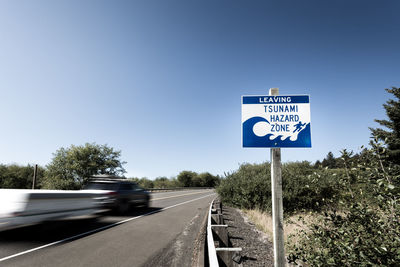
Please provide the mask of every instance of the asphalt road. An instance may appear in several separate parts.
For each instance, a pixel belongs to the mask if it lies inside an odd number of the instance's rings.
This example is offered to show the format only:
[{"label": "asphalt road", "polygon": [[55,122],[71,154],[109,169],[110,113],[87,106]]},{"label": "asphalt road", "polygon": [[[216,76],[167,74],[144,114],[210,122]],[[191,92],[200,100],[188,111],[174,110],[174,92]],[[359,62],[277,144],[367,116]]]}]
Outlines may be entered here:
[{"label": "asphalt road", "polygon": [[68,220],[48,223],[0,232],[0,266],[140,266],[190,266],[195,241],[201,225],[208,210],[209,205],[216,195],[212,190],[188,190],[182,191],[159,193],[153,193],[151,207],[147,209],[135,209],[123,216],[114,216],[107,214],[101,217],[76,220]]}]

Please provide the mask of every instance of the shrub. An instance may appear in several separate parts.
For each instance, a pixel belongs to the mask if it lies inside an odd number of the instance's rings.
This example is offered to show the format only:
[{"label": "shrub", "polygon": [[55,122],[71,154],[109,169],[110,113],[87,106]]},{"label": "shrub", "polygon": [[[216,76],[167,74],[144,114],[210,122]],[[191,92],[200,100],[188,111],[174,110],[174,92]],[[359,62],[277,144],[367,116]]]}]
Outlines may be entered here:
[{"label": "shrub", "polygon": [[[284,213],[293,213],[306,210],[318,211],[328,204],[335,205],[337,199],[339,194],[338,177],[337,175],[332,175],[332,170],[326,169],[321,169],[317,171],[313,171],[310,175],[308,169],[302,171],[301,167],[297,168],[293,168],[292,164],[296,166],[295,162],[283,167],[283,197]],[[293,169],[293,172],[289,172],[287,169]]]},{"label": "shrub", "polygon": [[249,209],[258,208],[264,211],[271,203],[270,171],[270,166],[268,162],[263,164],[242,164],[236,172],[228,175],[222,180],[217,190],[221,198],[225,203],[242,208]]},{"label": "shrub", "polygon": [[[289,261],[296,263],[300,260],[310,266],[397,266],[400,261],[400,209],[398,201],[400,194],[398,189],[400,174],[399,167],[385,161],[385,151],[377,142],[373,144],[372,149],[364,152],[358,162],[350,162],[346,149],[341,153],[345,168],[345,174],[340,180],[340,184],[345,192],[341,199],[344,209],[339,213],[334,210],[327,212],[320,216],[318,221],[308,225],[308,231],[299,232],[300,239],[299,243],[291,245],[289,257]],[[354,191],[356,185],[360,192]]]},{"label": "shrub", "polygon": [[[323,169],[317,170],[308,162],[301,162],[287,163],[282,165],[282,173],[283,185],[282,183],[284,212],[287,213],[293,213],[302,210],[318,210],[327,203],[332,203],[338,194],[338,181],[335,176],[332,176],[332,170]],[[263,164],[244,164],[240,166],[239,170],[226,176],[222,181],[217,191],[224,202],[242,208],[250,209],[257,208],[266,211],[271,211],[272,206],[271,195],[271,188],[270,165],[268,162]]]},{"label": "shrub", "polygon": [[399,219],[400,213],[398,208],[392,217],[387,215],[386,211],[378,210],[365,203],[354,203],[349,210],[341,214],[334,212],[328,212],[319,217],[318,222],[309,225],[309,231],[301,230],[299,243],[292,245],[289,257],[289,262],[297,262],[300,260],[310,266],[396,266],[400,261],[400,223]]}]

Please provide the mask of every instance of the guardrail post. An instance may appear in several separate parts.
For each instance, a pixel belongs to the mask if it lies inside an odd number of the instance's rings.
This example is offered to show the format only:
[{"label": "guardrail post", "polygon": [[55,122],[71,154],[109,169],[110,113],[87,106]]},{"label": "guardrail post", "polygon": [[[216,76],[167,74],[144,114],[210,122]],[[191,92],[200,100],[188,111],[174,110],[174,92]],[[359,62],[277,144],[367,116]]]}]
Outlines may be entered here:
[{"label": "guardrail post", "polygon": [[230,247],[229,236],[227,229],[229,225],[223,224],[224,221],[222,213],[222,203],[220,202],[216,203],[214,202],[210,205],[207,232],[207,239],[209,258],[209,265],[212,267],[217,267],[221,266],[226,267],[241,266],[240,262],[241,258],[239,252],[243,249],[239,248],[234,248]]},{"label": "guardrail post", "polygon": [[[220,260],[219,261],[221,266],[231,267],[233,265],[228,263],[232,262],[231,256],[229,251],[217,251],[217,255]],[[222,263],[224,264],[221,264]]]},{"label": "guardrail post", "polygon": [[217,238],[217,241],[219,241],[219,247],[229,247],[229,238],[227,230],[228,225],[211,225],[212,227],[213,232]]},{"label": "guardrail post", "polygon": [[216,213],[218,214],[213,214],[211,215],[214,222],[216,222],[213,224],[224,224],[224,222],[223,215],[220,213]]},{"label": "guardrail post", "polygon": [[226,247],[228,248],[216,248],[217,254],[220,259],[220,266],[232,267],[235,266],[242,266],[240,263],[233,260],[235,258],[238,256],[240,260],[240,257],[239,252],[243,250],[240,248],[232,248]]}]

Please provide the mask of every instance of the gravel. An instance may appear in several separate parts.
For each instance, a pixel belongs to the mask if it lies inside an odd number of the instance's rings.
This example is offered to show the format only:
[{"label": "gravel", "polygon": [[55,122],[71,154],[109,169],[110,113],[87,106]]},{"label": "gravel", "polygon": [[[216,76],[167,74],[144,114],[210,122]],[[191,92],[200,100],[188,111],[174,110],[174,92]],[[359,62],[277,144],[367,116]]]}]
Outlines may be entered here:
[{"label": "gravel", "polygon": [[226,206],[223,206],[223,215],[225,223],[228,225],[228,231],[232,247],[241,247],[242,251],[240,252],[241,258],[241,263],[243,267],[252,266],[273,266],[273,245],[265,234],[256,229],[255,225],[245,217],[245,215],[238,209]]}]

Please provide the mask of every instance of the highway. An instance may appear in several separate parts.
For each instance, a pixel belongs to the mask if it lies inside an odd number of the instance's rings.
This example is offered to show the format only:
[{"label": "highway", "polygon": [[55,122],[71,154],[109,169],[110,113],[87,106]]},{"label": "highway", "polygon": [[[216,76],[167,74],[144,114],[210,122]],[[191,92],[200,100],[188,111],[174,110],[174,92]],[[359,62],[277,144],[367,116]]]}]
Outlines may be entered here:
[{"label": "highway", "polygon": [[56,222],[52,222],[0,232],[0,266],[140,266],[190,266],[193,255],[198,248],[194,247],[201,225],[205,218],[209,205],[216,195],[213,190],[187,190],[171,192],[152,193],[152,203],[149,209],[135,209],[123,216],[117,216],[109,214],[96,218],[88,218],[77,220],[67,220]]}]

